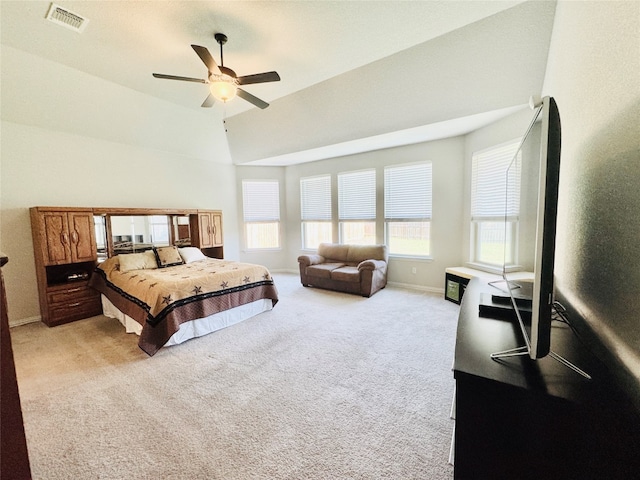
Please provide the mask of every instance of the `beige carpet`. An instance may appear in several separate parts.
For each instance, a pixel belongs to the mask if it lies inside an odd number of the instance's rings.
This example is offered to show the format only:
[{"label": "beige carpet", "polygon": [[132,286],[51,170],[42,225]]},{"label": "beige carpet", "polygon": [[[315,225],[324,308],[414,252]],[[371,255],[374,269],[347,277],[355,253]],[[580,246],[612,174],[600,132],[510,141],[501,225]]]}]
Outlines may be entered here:
[{"label": "beige carpet", "polygon": [[448,418],[454,383],[451,370],[458,308],[438,295],[388,287],[369,299],[301,286],[296,275],[274,274],[281,298],[274,310],[205,337],[161,350],[151,358],[138,349],[136,336],[126,334],[118,322],[101,316],[49,329],[39,322],[11,329],[32,470],[35,479],[450,479],[454,470],[447,462],[453,422]]}]

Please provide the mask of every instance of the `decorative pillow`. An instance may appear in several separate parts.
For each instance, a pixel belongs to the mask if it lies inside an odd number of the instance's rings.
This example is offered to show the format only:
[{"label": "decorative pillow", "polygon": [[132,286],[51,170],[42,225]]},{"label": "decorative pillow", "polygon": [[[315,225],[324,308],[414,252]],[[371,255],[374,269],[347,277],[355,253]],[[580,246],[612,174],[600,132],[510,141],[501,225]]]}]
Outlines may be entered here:
[{"label": "decorative pillow", "polygon": [[198,261],[203,260],[207,258],[198,247],[184,247],[182,248],[178,248],[179,253],[181,257],[185,264],[187,264]]},{"label": "decorative pillow", "polygon": [[[120,267],[119,259],[119,255],[111,257],[98,264],[98,268],[102,269],[107,275],[115,270],[119,271]],[[155,257],[154,260],[155,262]]]},{"label": "decorative pillow", "polygon": [[141,253],[123,254],[118,255],[120,266],[120,272],[125,273],[132,270],[149,269],[154,269],[159,268],[153,251],[149,250]]},{"label": "decorative pillow", "polygon": [[157,262],[158,268],[163,268],[176,265],[180,265],[184,263],[182,259],[176,246],[168,246],[166,247],[155,247],[153,248]]}]

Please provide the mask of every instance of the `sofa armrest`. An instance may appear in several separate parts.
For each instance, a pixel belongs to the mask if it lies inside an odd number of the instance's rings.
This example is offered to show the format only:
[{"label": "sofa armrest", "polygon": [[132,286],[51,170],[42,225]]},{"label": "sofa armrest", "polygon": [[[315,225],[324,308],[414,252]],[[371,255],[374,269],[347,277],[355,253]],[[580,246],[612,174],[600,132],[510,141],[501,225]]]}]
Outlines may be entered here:
[{"label": "sofa armrest", "polygon": [[314,265],[323,263],[325,262],[325,258],[320,255],[314,254],[312,255],[302,255],[298,257],[298,262],[303,265],[306,266]]},{"label": "sofa armrest", "polygon": [[371,270],[382,269],[386,267],[387,263],[383,260],[378,260],[368,259],[370,260],[365,260],[359,263],[357,267],[359,271],[364,270]]}]

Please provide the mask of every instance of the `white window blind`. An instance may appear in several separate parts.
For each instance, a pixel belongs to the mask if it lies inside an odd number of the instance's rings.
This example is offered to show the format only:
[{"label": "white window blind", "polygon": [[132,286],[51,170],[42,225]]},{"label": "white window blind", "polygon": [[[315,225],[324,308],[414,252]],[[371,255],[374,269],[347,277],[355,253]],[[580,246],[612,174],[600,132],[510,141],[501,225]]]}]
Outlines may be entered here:
[{"label": "white window blind", "polygon": [[375,220],[376,216],[376,180],[375,169],[342,173],[338,174],[338,188],[339,220]]},{"label": "white window blind", "polygon": [[331,198],[331,175],[323,175],[321,176],[300,178],[301,219],[302,235],[302,247],[305,249],[317,249],[318,245],[323,242],[331,242],[333,238],[332,211]]},{"label": "white window blind", "polygon": [[432,165],[429,161],[424,163],[389,166],[384,168],[384,193],[385,241],[389,249],[389,253],[393,255],[417,257],[427,257],[430,253],[430,228],[432,212]]},{"label": "white window blind", "polygon": [[280,248],[279,222],[280,218],[279,199],[279,181],[267,180],[244,180],[242,184],[243,196],[243,210],[245,226],[245,240],[247,249],[271,249]]},{"label": "white window blind", "polygon": [[427,163],[419,164],[388,167],[384,168],[385,182],[385,221],[396,221],[420,219],[425,220],[430,220],[432,215],[432,163]]},{"label": "white window blind", "polygon": [[243,210],[245,222],[272,222],[280,220],[279,196],[279,183],[276,181],[260,181],[246,180],[242,182],[243,192]]},{"label": "white window blind", "polygon": [[520,201],[521,179],[522,157],[521,152],[518,152],[516,157],[509,166],[506,175],[506,184],[505,189],[506,193],[505,200],[505,217],[509,219],[516,219],[520,214]]},{"label": "white window blind", "polygon": [[471,261],[495,267],[503,267],[514,263],[517,249],[517,229],[520,206],[521,156],[519,150],[520,140],[516,140],[474,154],[472,158],[471,228],[472,241]]},{"label": "white window blind", "polygon": [[520,162],[515,162],[514,168],[507,170],[518,151],[519,141],[514,141],[506,144],[479,152],[474,154],[472,160],[472,199],[471,212],[472,220],[483,218],[503,218],[507,216],[517,216],[519,212],[520,192]]},{"label": "white window blind", "polygon": [[331,178],[329,174],[324,176],[304,178],[300,179],[301,203],[301,216],[303,221],[330,221],[332,217],[331,214]]}]

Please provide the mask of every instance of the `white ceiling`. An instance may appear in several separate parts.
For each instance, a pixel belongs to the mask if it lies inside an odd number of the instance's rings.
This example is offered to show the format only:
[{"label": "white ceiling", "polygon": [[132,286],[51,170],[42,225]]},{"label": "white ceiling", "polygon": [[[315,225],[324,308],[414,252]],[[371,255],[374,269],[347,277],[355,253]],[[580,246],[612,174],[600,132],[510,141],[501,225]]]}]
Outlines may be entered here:
[{"label": "white ceiling", "polygon": [[525,108],[524,106],[515,106],[440,122],[430,124],[352,140],[286,154],[278,155],[249,162],[250,165],[274,166],[285,166],[350,155],[365,152],[431,141],[466,134],[503,118]]},{"label": "white ceiling", "polygon": [[[191,44],[206,46],[219,64],[219,47],[212,36],[220,31],[230,38],[224,48],[225,64],[240,75],[277,70],[282,82],[244,87],[247,91],[269,102],[327,79],[403,50],[520,3],[516,1],[181,1],[57,1],[59,5],[89,19],[86,29],[80,34],[46,21],[45,17],[50,5],[48,1],[1,1],[2,43],[57,62],[147,94],[197,109],[208,93],[205,85],[156,79],[151,76],[153,72],[200,78],[206,78],[206,68],[191,48]],[[226,105],[226,117],[254,107],[240,99]]]},{"label": "white ceiling", "polygon": [[266,110],[252,109],[229,118],[226,123],[228,143],[233,162],[237,164],[284,165],[315,159],[335,157],[413,143],[424,142],[468,133],[513,112],[512,108],[525,108],[530,96],[542,94],[556,3],[547,0],[525,2],[491,16],[326,80],[277,100]]},{"label": "white ceiling", "polygon": [[[276,70],[281,76],[281,82],[245,86],[246,90],[268,102],[272,102],[429,41],[520,4],[523,0],[366,1],[57,1],[59,5],[90,20],[83,34],[49,23],[45,18],[50,5],[48,1],[2,1],[0,5],[1,43],[120,85],[188,108],[199,109],[208,92],[205,85],[152,78],[153,72],[200,78],[205,78],[206,69],[189,45],[196,44],[206,46],[219,63],[219,48],[212,36],[220,31],[230,38],[224,48],[224,64],[240,75]],[[226,118],[250,111],[257,116],[261,111],[241,99],[236,99],[225,105],[216,104],[213,109],[223,109]],[[494,120],[502,105],[488,111],[487,121]]]}]

